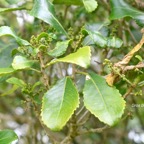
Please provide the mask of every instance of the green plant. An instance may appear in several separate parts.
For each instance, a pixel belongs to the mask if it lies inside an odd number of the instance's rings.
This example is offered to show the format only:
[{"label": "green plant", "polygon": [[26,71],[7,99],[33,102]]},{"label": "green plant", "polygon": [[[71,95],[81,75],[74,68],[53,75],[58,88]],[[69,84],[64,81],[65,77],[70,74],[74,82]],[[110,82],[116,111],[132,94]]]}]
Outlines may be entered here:
[{"label": "green plant", "polygon": [[[59,0],[35,0],[30,12],[27,6],[29,2],[24,3],[22,6],[14,8],[1,8],[0,13],[8,12],[25,9],[34,17],[42,21],[39,25],[41,25],[42,30],[28,38],[30,40],[23,39],[16,34],[13,29],[8,26],[0,26],[0,36],[9,35],[13,37],[19,46],[11,51],[11,60],[8,61],[6,66],[1,63],[0,74],[0,80],[13,85],[13,87],[6,92],[2,92],[2,96],[9,95],[20,88],[23,96],[24,94],[23,103],[30,103],[30,105],[34,114],[42,126],[52,143],[56,143],[67,144],[72,142],[76,136],[93,132],[99,133],[116,125],[124,118],[131,116],[131,114],[127,109],[124,115],[124,111],[126,107],[125,99],[133,90],[135,95],[142,95],[141,86],[142,88],[144,79],[143,70],[144,65],[143,60],[143,56],[137,54],[136,60],[132,61],[129,66],[130,60],[134,58],[135,53],[139,51],[144,42],[143,36],[139,43],[138,43],[127,24],[127,17],[131,17],[136,20],[138,25],[143,26],[143,21],[144,13],[134,8],[122,0],[118,1],[112,0],[110,1],[111,9],[109,20],[96,25],[95,30],[94,30],[88,25],[82,26],[77,30],[73,28],[69,28],[66,22],[60,23],[54,10],[54,5],[58,4],[62,4],[66,5],[65,18],[70,5],[84,6],[87,12],[93,12],[97,7],[99,1],[91,0],[77,0],[73,1]],[[136,45],[130,52],[124,51],[125,47],[129,47],[126,41],[126,35],[121,34],[117,29],[118,25],[113,21],[116,20],[123,24],[125,28],[121,29],[127,31]],[[94,49],[97,49],[101,54],[102,61],[93,61],[101,65],[101,71],[95,70],[96,68],[91,66],[91,61]],[[120,48],[123,52],[123,59],[116,62],[108,60],[110,51],[117,52]],[[61,131],[65,126],[67,126],[67,135],[59,142],[51,132],[52,131]],[[86,125],[92,115],[93,114],[97,119],[96,123],[101,127],[94,128]],[[6,139],[3,144],[9,143],[16,139],[16,136],[12,136]],[[109,10],[109,4],[103,0],[105,7]],[[4,60],[4,56],[2,52],[0,54],[2,60]],[[113,57],[118,57],[118,53],[115,53]],[[127,41],[131,41],[128,35]],[[5,130],[0,132],[4,134]],[[51,131],[48,130],[47,130],[48,127]]]}]

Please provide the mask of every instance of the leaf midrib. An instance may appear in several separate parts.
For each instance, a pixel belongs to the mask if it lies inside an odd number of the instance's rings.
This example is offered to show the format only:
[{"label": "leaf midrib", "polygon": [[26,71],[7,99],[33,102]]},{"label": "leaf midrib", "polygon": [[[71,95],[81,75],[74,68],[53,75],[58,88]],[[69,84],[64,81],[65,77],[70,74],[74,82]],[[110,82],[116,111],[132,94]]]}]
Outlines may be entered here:
[{"label": "leaf midrib", "polygon": [[125,8],[118,6],[119,7],[114,7],[111,9],[120,9],[132,11],[136,13],[137,14],[144,14],[144,13],[133,9],[134,8],[130,9],[132,8]]},{"label": "leaf midrib", "polygon": [[110,116],[109,112],[110,113],[107,105],[103,97],[103,96],[99,90],[98,86],[97,85],[91,76],[90,76],[92,81],[94,85],[98,91],[98,92],[101,97],[101,98],[105,105],[105,109],[106,109],[108,113],[112,120],[111,114]]},{"label": "leaf midrib", "polygon": [[63,95],[60,106],[60,108],[58,112],[57,117],[55,122],[57,123],[59,116],[61,112],[62,107],[63,105],[65,92],[67,80],[67,77],[64,84]]}]

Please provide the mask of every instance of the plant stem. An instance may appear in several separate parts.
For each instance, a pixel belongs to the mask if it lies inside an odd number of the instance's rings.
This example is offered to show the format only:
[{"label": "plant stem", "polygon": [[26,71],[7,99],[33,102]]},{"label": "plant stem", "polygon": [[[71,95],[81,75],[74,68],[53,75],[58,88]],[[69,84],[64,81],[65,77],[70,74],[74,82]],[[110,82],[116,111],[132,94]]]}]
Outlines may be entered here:
[{"label": "plant stem", "polygon": [[45,71],[45,66],[42,55],[42,52],[39,52],[38,55],[40,63],[41,71],[44,82],[45,87],[48,89],[49,89],[49,80],[47,75]]}]

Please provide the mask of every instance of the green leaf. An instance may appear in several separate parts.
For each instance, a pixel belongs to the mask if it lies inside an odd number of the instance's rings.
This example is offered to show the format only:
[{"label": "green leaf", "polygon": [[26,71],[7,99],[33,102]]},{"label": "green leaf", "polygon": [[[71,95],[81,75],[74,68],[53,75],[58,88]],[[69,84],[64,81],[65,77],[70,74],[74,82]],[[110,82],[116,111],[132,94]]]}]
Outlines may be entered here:
[{"label": "green leaf", "polygon": [[55,3],[53,4],[58,4],[73,5],[84,5],[86,10],[89,12],[90,12],[94,11],[97,7],[98,6],[97,1],[93,0],[51,0],[51,2]]},{"label": "green leaf", "polygon": [[122,46],[123,42],[121,39],[114,37],[110,37],[109,39],[108,37],[107,44],[108,47],[119,48]]},{"label": "green leaf", "polygon": [[10,144],[14,141],[18,139],[18,138],[14,131],[10,130],[3,130],[1,131],[0,132],[0,144]]},{"label": "green leaf", "polygon": [[16,71],[12,68],[0,68],[0,76],[1,76],[13,73],[14,72]]},{"label": "green leaf", "polygon": [[20,0],[6,0],[7,3],[12,4],[16,4],[22,1]]},{"label": "green leaf", "polygon": [[60,4],[73,5],[83,5],[82,1],[80,0],[50,0],[55,4]]},{"label": "green leaf", "polygon": [[41,114],[42,118],[43,121],[46,126],[55,131],[60,131],[70,118],[78,106],[79,104],[79,96],[77,91],[75,87],[70,78],[66,77],[61,80],[54,86],[48,91],[45,93],[44,97],[43,97]]},{"label": "green leaf", "polygon": [[93,114],[101,121],[111,126],[115,124],[121,117],[124,111],[125,106],[125,102],[118,90],[116,88],[108,86],[104,78],[92,72],[89,74],[90,79],[86,81],[83,93],[84,93],[84,104],[89,111]]},{"label": "green leaf", "polygon": [[120,48],[122,46],[123,42],[121,39],[114,37],[106,37],[102,35],[99,31],[94,31],[94,32],[91,30],[84,30],[85,32],[89,34],[84,40],[83,43],[83,45],[91,45],[96,44],[98,46],[103,47],[101,48],[105,47]]},{"label": "green leaf", "polygon": [[13,85],[13,87],[9,90],[5,92],[3,92],[0,96],[4,96],[9,95],[13,93],[15,92],[13,91],[16,91],[19,87],[17,85]]},{"label": "green leaf", "polygon": [[56,17],[55,14],[54,8],[52,3],[48,0],[35,0],[34,6],[33,7],[31,11],[30,12],[31,15],[39,19],[40,19],[54,27],[58,32],[61,32],[66,35],[68,34],[66,32]]},{"label": "green leaf", "polygon": [[0,37],[5,35],[9,35],[15,38],[15,39],[19,45],[30,45],[30,43],[29,42],[18,37],[15,33],[10,27],[6,26],[2,26],[1,28],[0,26]]},{"label": "green leaf", "polygon": [[5,12],[9,12],[19,10],[26,9],[23,7],[18,7],[14,8],[0,8],[0,13]]},{"label": "green leaf", "polygon": [[82,0],[83,3],[87,11],[90,12],[94,11],[97,7],[98,5],[96,1],[94,0]]},{"label": "green leaf", "polygon": [[110,18],[111,20],[124,18],[125,17],[130,17],[136,20],[136,21],[139,25],[144,26],[144,13],[140,11],[135,8],[134,8],[128,4],[123,0],[112,0],[110,1],[111,7],[111,11]]},{"label": "green leaf", "polygon": [[58,57],[64,54],[66,51],[68,47],[68,45],[70,41],[71,40],[65,40],[67,41],[57,42],[56,47],[52,50],[48,52],[49,55],[53,57]]},{"label": "green leaf", "polygon": [[4,42],[6,43],[2,43],[2,45],[0,47],[0,68],[3,68],[10,67],[13,60],[13,57],[11,55],[12,50],[16,47],[18,47],[18,45],[12,40],[8,41]]},{"label": "green leaf", "polygon": [[39,81],[37,82],[32,86],[31,91],[35,91],[33,90],[38,86],[42,84],[43,83]]},{"label": "green leaf", "polygon": [[21,56],[15,56],[13,62],[12,61],[12,66],[15,70],[26,69],[30,69],[35,62],[34,60],[29,60],[25,57]]},{"label": "green leaf", "polygon": [[6,82],[16,85],[23,88],[24,86],[25,88],[26,84],[23,80],[13,77],[12,77],[8,79],[7,78]]},{"label": "green leaf", "polygon": [[103,36],[100,32],[97,31],[93,32],[88,31],[89,35],[90,36],[94,43],[95,44],[101,47],[106,47],[107,45],[107,38]]},{"label": "green leaf", "polygon": [[140,55],[136,55],[135,58],[136,58],[140,61],[141,61],[142,63],[143,59]]},{"label": "green leaf", "polygon": [[54,63],[61,62],[72,63],[80,66],[86,68],[90,65],[91,54],[91,50],[89,46],[84,46],[86,47],[83,47],[77,50],[77,52],[70,54],[65,57],[57,59],[52,60],[51,62],[46,65],[47,66],[51,65],[52,64],[56,64]]}]

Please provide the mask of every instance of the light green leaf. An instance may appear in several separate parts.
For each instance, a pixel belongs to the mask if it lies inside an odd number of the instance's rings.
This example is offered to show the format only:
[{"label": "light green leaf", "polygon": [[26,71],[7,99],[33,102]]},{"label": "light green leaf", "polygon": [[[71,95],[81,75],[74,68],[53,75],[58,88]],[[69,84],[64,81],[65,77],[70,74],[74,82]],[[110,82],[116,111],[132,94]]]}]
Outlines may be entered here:
[{"label": "light green leaf", "polygon": [[84,104],[89,111],[93,114],[101,121],[111,126],[115,124],[121,117],[124,111],[125,106],[125,102],[118,90],[116,88],[108,86],[104,78],[92,72],[89,74],[90,79],[86,81],[83,93],[84,93]]},{"label": "light green leaf", "polygon": [[23,80],[13,77],[12,77],[8,79],[7,78],[6,82],[16,85],[23,88],[24,86],[25,88],[26,84]]},{"label": "light green leaf", "polygon": [[58,57],[64,54],[66,51],[68,47],[68,45],[70,41],[71,40],[65,40],[67,41],[57,42],[56,47],[52,50],[48,52],[49,55],[53,57]]},{"label": "light green leaf", "polygon": [[134,56],[140,61],[142,62],[143,60],[143,58],[139,55]]},{"label": "light green leaf", "polygon": [[97,1],[93,0],[82,0],[83,3],[87,11],[90,12],[94,11],[97,7],[98,6]]},{"label": "light green leaf", "polygon": [[24,2],[23,0],[6,0],[7,3],[12,4],[16,4],[23,1]]},{"label": "light green leaf", "polygon": [[119,48],[122,46],[123,42],[121,39],[114,37],[109,37],[107,41],[107,45],[108,47]]},{"label": "light green leaf", "polygon": [[38,86],[42,84],[43,83],[39,81],[37,82],[32,86],[31,91],[35,91],[33,90]]},{"label": "light green leaf", "polygon": [[31,11],[30,12],[31,15],[39,19],[40,19],[54,27],[58,32],[61,32],[66,35],[68,34],[66,32],[56,17],[55,14],[54,8],[52,3],[48,0],[35,0],[34,6],[33,7]]},{"label": "light green leaf", "polygon": [[1,26],[0,29],[0,37],[5,35],[9,35],[15,38],[15,39],[19,45],[30,45],[30,43],[29,42],[18,37],[15,33],[10,27],[6,26]]},{"label": "light green leaf", "polygon": [[131,6],[128,4],[123,0],[111,0],[110,3],[111,7],[111,11],[110,18],[111,20],[124,18],[125,17],[130,17],[136,20],[136,21],[139,25],[144,26],[144,13]]},{"label": "light green leaf", "polygon": [[14,141],[18,139],[18,138],[14,131],[10,130],[3,130],[1,131],[0,132],[0,144],[10,144]]},{"label": "light green leaf", "polygon": [[0,68],[0,76],[1,76],[13,73],[14,72],[16,71],[12,68]]},{"label": "light green leaf", "polygon": [[47,66],[51,65],[52,64],[56,64],[54,63],[61,62],[72,63],[80,66],[86,68],[90,65],[91,54],[91,50],[89,46],[84,46],[86,47],[83,47],[77,50],[77,52],[71,54],[66,56],[66,57],[61,58],[52,60],[51,62],[46,65]]},{"label": "light green leaf", "polygon": [[55,131],[60,131],[70,118],[78,106],[79,104],[79,96],[77,91],[75,87],[70,78],[66,77],[59,81],[58,83],[45,93],[44,97],[43,97],[41,114],[42,118],[43,121],[46,126]]},{"label": "light green leaf", "polygon": [[0,96],[4,96],[9,95],[13,93],[15,92],[13,91],[15,91],[20,87],[16,85],[13,85],[13,86],[10,90],[6,91],[0,95]]},{"label": "light green leaf", "polygon": [[33,60],[29,60],[25,57],[21,56],[15,56],[13,62],[12,63],[12,67],[16,70],[24,69],[28,69],[32,67],[32,65],[36,62]]}]

